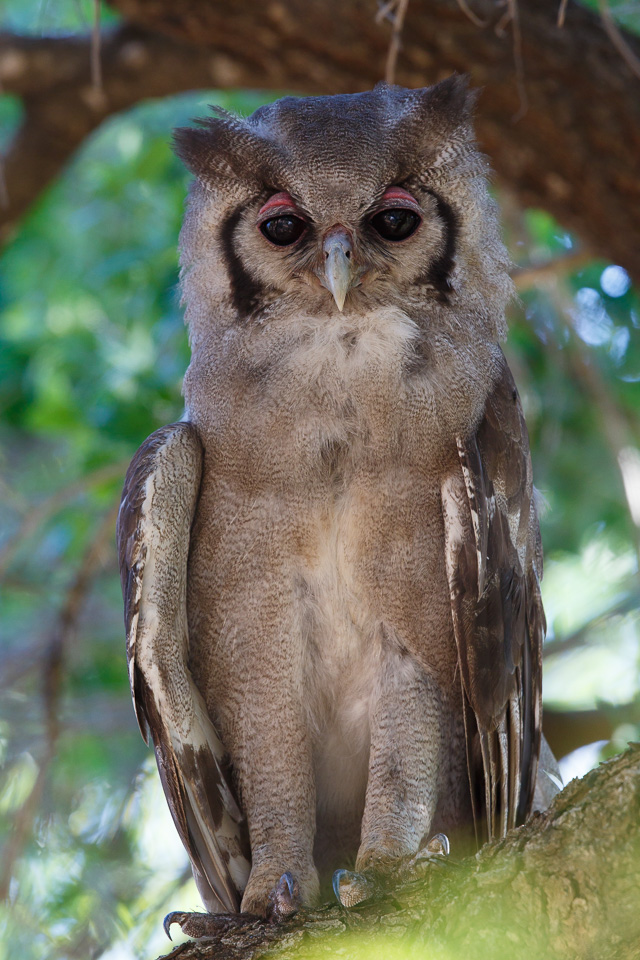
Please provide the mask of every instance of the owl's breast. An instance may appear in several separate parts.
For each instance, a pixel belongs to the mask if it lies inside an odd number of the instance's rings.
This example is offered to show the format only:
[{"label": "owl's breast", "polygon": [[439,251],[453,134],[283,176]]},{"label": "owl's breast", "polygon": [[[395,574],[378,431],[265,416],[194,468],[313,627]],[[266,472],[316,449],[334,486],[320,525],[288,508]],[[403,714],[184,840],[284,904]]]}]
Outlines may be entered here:
[{"label": "owl's breast", "polygon": [[183,385],[189,418],[198,426],[206,445],[217,448],[226,467],[258,485],[271,483],[315,486],[325,478],[340,482],[349,461],[366,458],[379,470],[388,459],[410,461],[432,470],[445,460],[457,436],[466,434],[480,416],[494,373],[502,359],[497,345],[464,343],[437,333],[437,325],[429,320],[416,321],[399,308],[382,306],[368,312],[290,317],[250,328],[232,327],[195,352]]},{"label": "owl's breast", "polygon": [[380,647],[375,613],[359,579],[356,559],[362,533],[357,502],[337,458],[332,477],[341,479],[341,488],[317,507],[310,519],[313,535],[310,541],[312,546],[300,566],[300,581],[303,587],[299,595],[305,649],[304,668],[305,701],[314,745],[315,777],[319,811],[354,811],[362,807],[366,785],[369,738],[369,716],[379,668]]},{"label": "owl's breast", "polygon": [[426,669],[445,687],[454,682],[456,657],[444,560],[444,538],[438,492],[429,478],[402,462],[379,464],[376,471],[347,462],[338,492],[318,504],[309,513],[309,547],[298,568],[300,609],[305,653],[305,699],[315,743],[318,801],[329,809],[353,808],[361,801],[366,781],[366,762],[370,734],[369,721],[381,676],[399,653],[407,669]]}]

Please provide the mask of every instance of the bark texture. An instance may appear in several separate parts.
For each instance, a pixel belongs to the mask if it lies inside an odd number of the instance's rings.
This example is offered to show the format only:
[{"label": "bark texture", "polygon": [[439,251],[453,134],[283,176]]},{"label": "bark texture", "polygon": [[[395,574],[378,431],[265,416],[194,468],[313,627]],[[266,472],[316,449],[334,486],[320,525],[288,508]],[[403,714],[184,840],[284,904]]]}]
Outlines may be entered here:
[{"label": "bark texture", "polygon": [[[603,28],[602,19],[575,3],[569,4],[564,28],[557,27],[558,0],[519,0],[518,4],[473,0],[473,22],[457,0],[409,0],[396,79],[409,87],[429,84],[456,70],[470,73],[473,83],[485,88],[478,110],[478,137],[500,175],[524,204],[547,208],[568,229],[574,231],[593,252],[625,266],[636,278],[640,278],[640,192],[637,164],[640,147],[640,86],[632,56],[637,56],[640,70],[640,43],[626,36],[630,56],[623,58]],[[331,93],[366,89],[382,78],[391,29],[389,22],[376,22],[377,5],[371,0],[183,0],[111,0],[129,24],[104,41],[102,92],[89,84],[89,40],[0,38],[0,79],[5,90],[24,97],[27,119],[7,158],[5,174],[9,203],[3,215],[5,237],[44,185],[49,182],[87,134],[106,116],[143,98],[200,87],[252,87],[308,93]]]},{"label": "bark texture", "polygon": [[640,954],[640,911],[638,907],[638,868],[640,864],[640,744],[565,787],[545,814],[532,818],[526,825],[510,832],[504,840],[484,847],[477,856],[459,864],[429,865],[423,878],[406,884],[380,899],[345,912],[336,905],[299,917],[278,928],[255,924],[227,932],[214,940],[191,941],[176,948],[168,957],[184,960],[241,960],[263,956],[292,960],[339,956],[348,960],[389,955],[396,947],[407,960],[420,957],[474,960],[529,960],[533,957],[550,960],[636,960]]}]

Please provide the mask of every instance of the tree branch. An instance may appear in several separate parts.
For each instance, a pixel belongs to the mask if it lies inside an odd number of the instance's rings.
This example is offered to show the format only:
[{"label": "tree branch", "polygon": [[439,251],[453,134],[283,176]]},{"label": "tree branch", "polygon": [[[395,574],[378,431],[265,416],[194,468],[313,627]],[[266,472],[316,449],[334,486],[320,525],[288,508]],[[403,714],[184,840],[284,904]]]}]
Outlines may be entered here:
[{"label": "tree branch", "polygon": [[92,38],[33,38],[0,35],[0,81],[4,91],[23,97],[25,117],[4,159],[4,175],[8,204],[0,212],[0,242],[8,239],[26,210],[58,173],[87,136],[109,115],[127,108],[144,99],[164,96],[188,90],[221,85],[222,76],[211,53],[135,27],[126,26],[103,36],[100,54],[102,70],[101,86],[97,89],[92,80]]},{"label": "tree branch", "polygon": [[611,740],[617,728],[623,725],[635,725],[640,723],[640,702],[633,702],[622,704],[612,704],[602,703],[597,708],[588,710],[561,710],[545,707],[543,713],[543,728],[545,736],[554,755],[559,759],[584,745],[605,740]]},{"label": "tree branch", "polygon": [[555,283],[560,275],[565,275],[575,272],[593,260],[593,255],[592,251],[578,250],[557,257],[539,264],[529,265],[515,268],[511,274],[517,291],[520,292],[547,282]]},{"label": "tree branch", "polygon": [[[636,278],[640,277],[640,181],[637,175],[637,157],[640,152],[640,83],[604,32],[599,15],[573,3],[566,12],[564,28],[557,27],[558,0],[519,0],[517,7],[523,78],[528,108],[517,124],[511,121],[521,108],[521,96],[516,81],[511,32],[498,36],[494,29],[504,10],[492,0],[475,0],[474,14],[488,25],[483,29],[473,24],[456,0],[410,0],[403,26],[403,51],[398,63],[396,82],[412,87],[430,84],[455,70],[471,73],[472,82],[484,88],[477,112],[478,137],[501,178],[517,188],[520,204],[545,208],[595,252],[625,266]],[[374,0],[285,0],[277,4],[261,4],[251,0],[187,0],[178,16],[173,0],[110,0],[127,19],[226,54],[238,67],[242,85],[258,86],[316,93],[334,93],[364,89],[380,81],[389,39],[389,24],[376,24]],[[640,44],[636,38],[624,35],[630,53],[639,56]],[[253,80],[247,76],[247,54],[250,50]]]},{"label": "tree branch", "polygon": [[[8,237],[23,212],[53,178],[87,134],[107,116],[142,99],[193,89],[241,87],[321,93],[362,90],[380,80],[389,42],[389,25],[376,23],[374,0],[292,0],[263,4],[255,0],[186,0],[178,6],[171,0],[112,0],[112,4],[133,24],[104,36],[101,54],[103,78],[102,93],[90,84],[90,38],[39,39],[6,37],[0,40],[0,79],[5,89],[25,98],[26,117],[6,160],[8,204],[0,239]],[[432,83],[454,70],[470,72],[474,83],[484,87],[477,120],[480,141],[503,180],[516,188],[520,204],[545,207],[594,252],[626,267],[636,278],[640,277],[640,181],[636,170],[640,143],[640,83],[605,34],[600,17],[575,3],[568,8],[563,29],[557,28],[558,0],[518,0],[522,71],[528,106],[518,123],[510,122],[520,107],[510,34],[497,35],[495,27],[501,12],[492,0],[475,0],[474,13],[484,29],[471,22],[458,0],[411,0],[407,8],[396,82],[414,87]],[[625,44],[632,58],[640,55],[639,41],[626,35]]]},{"label": "tree branch", "polygon": [[532,956],[551,960],[582,960],[586,957],[608,957],[617,960],[635,960],[640,939],[640,913],[637,909],[638,818],[640,814],[640,745],[632,745],[629,750],[567,786],[545,814],[533,817],[526,825],[510,832],[505,839],[484,847],[477,856],[460,863],[430,864],[424,878],[393,890],[385,897],[345,912],[336,905],[305,914],[280,927],[252,923],[213,940],[191,941],[178,947],[167,956],[179,960],[239,960],[267,956],[288,960],[312,960],[339,955],[347,960],[388,954],[400,948],[408,957],[461,958],[468,960],[529,960]]},{"label": "tree branch", "polygon": [[566,653],[584,646],[588,641],[589,635],[594,629],[605,627],[613,618],[626,615],[639,609],[640,603],[640,591],[638,585],[638,577],[635,573],[625,584],[621,595],[617,597],[606,607],[576,630],[568,635],[555,637],[546,640],[543,647],[543,656],[545,660],[553,655]]}]

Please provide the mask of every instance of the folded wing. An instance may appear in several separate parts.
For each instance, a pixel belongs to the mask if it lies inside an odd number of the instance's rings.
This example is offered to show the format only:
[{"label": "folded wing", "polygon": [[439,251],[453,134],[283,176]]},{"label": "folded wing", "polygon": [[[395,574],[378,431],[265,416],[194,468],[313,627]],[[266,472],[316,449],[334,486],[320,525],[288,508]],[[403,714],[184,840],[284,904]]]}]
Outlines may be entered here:
[{"label": "folded wing", "polygon": [[192,678],[188,665],[189,647],[186,594],[190,532],[199,492],[202,467],[202,448],[194,426],[183,421],[158,430],[140,447],[127,472],[117,525],[118,550],[124,600],[130,685],[137,718],[145,743],[151,734],[163,788],[176,828],[192,862],[194,877],[209,912],[236,912],[250,870],[245,825],[225,768],[225,750],[212,724],[203,699]]},{"label": "folded wing", "polygon": [[534,497],[528,435],[516,387],[505,360],[503,373],[487,403],[482,421],[473,436],[458,440],[459,468],[443,482],[442,495],[446,545],[446,562],[465,713],[468,767],[476,828],[493,839],[525,819],[532,809],[541,737],[541,654],[545,625],[539,585],[542,574],[542,553]]}]

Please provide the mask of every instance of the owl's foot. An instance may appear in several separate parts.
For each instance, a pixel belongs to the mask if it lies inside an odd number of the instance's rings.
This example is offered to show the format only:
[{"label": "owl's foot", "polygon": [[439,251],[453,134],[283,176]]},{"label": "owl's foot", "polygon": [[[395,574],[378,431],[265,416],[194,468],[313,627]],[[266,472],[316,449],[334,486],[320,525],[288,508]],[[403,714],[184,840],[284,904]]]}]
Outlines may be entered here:
[{"label": "owl's foot", "polygon": [[421,873],[426,865],[449,855],[450,849],[449,840],[445,834],[439,832],[422,845],[415,855],[377,864],[373,867],[360,872],[354,872],[346,870],[337,870],[333,876],[333,888],[335,896],[341,905],[348,908],[384,892],[391,884],[410,879]]},{"label": "owl's foot", "polygon": [[169,913],[164,919],[163,927],[168,938],[172,939],[170,929],[174,923],[180,926],[184,934],[194,939],[209,938],[217,938],[230,932],[251,927],[264,922],[260,917],[248,914],[233,914],[229,913],[215,914],[196,912],[176,912]]},{"label": "owl's foot", "polygon": [[[195,912],[171,912],[164,918],[163,925],[166,935],[171,939],[170,928],[175,922],[180,926],[184,934],[195,939],[219,937],[230,932],[266,924],[264,917],[251,912],[214,914]],[[299,885],[291,873],[286,872],[280,878],[269,894],[266,911],[266,923],[277,924],[287,919],[297,912],[300,907],[300,898]]]},{"label": "owl's foot", "polygon": [[299,885],[297,881],[290,872],[285,872],[271,891],[268,899],[267,918],[270,923],[277,923],[288,918],[297,912],[301,904]]},{"label": "owl's foot", "polygon": [[421,845],[417,853],[409,862],[409,866],[418,866],[423,863],[434,860],[436,858],[449,856],[450,852],[450,844],[447,835],[443,833],[438,833]]},{"label": "owl's foot", "polygon": [[359,903],[372,898],[379,890],[379,885],[371,872],[362,873],[354,872],[344,869],[339,869],[334,872],[332,880],[333,891],[339,903],[346,908],[353,907]]}]

